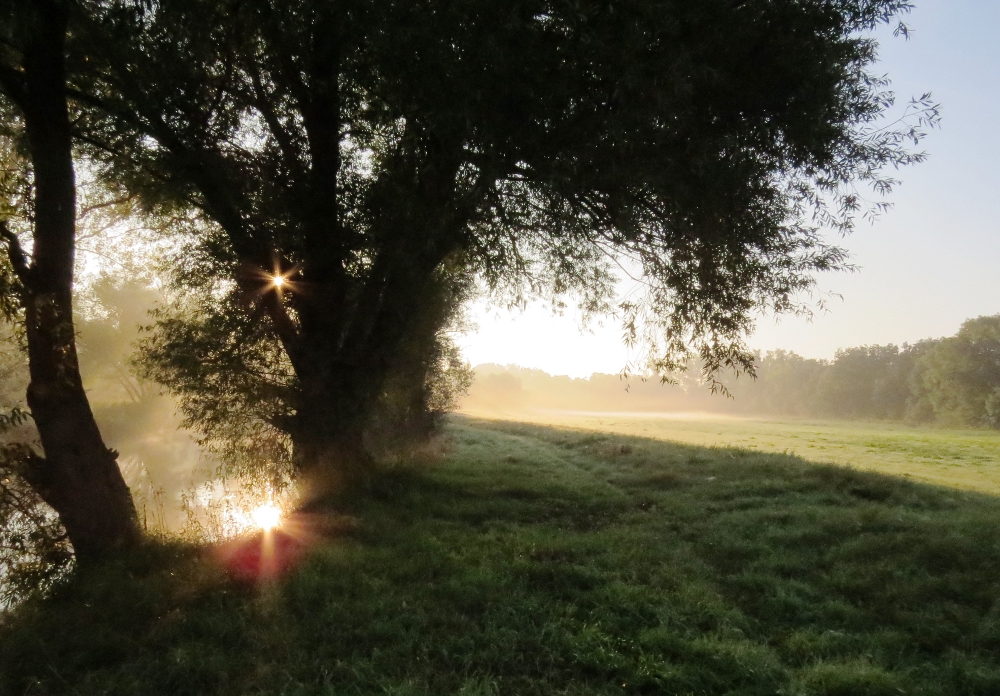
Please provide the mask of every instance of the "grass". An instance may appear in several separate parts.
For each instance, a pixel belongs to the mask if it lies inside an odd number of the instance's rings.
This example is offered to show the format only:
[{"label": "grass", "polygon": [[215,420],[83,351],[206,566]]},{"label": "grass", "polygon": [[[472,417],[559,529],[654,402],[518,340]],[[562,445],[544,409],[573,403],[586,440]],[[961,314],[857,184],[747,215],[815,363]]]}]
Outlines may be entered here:
[{"label": "grass", "polygon": [[997,431],[951,430],[909,426],[891,423],[757,419],[704,414],[650,414],[634,413],[597,414],[558,412],[517,413],[519,421],[658,439],[704,446],[724,446],[766,452],[794,454],[814,462],[835,463],[939,485],[1000,495],[1000,435]]},{"label": "grass", "polygon": [[361,524],[316,548],[301,568],[283,582],[251,589],[232,581],[198,550],[170,545],[68,583],[51,598],[22,606],[0,629],[0,694],[526,694],[782,694],[791,695],[1000,694],[1000,499],[746,448],[708,448],[598,432],[456,418],[449,427],[450,455],[431,469],[384,476],[371,490],[337,503],[337,512],[356,515]]}]

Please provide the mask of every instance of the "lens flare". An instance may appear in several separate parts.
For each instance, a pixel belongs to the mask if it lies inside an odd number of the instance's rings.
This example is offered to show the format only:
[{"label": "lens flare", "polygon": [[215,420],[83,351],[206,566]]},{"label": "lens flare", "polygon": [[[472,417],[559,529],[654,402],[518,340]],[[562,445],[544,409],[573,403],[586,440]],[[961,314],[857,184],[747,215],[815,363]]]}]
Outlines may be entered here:
[{"label": "lens flare", "polygon": [[266,530],[270,530],[276,527],[280,524],[282,514],[280,509],[271,503],[262,505],[252,511],[251,517],[255,525],[261,529]]},{"label": "lens flare", "polygon": [[277,274],[272,277],[272,283],[276,288],[280,288],[284,286],[286,282],[286,279],[283,275]]}]

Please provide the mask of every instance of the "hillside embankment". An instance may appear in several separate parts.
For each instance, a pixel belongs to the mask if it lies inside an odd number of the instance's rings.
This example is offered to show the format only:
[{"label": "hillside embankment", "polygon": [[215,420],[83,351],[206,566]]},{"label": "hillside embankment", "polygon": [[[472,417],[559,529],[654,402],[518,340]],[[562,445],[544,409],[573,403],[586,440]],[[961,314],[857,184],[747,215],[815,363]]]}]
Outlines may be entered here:
[{"label": "hillside embankment", "polygon": [[126,563],[72,579],[49,598],[24,605],[0,626],[0,694],[629,694],[1000,694],[1000,606],[997,602],[1000,559],[1000,498],[743,447],[705,447],[608,432],[454,417],[447,428],[447,455],[431,466],[388,471],[366,490],[329,502],[329,515],[356,522],[328,530],[289,574],[257,584],[231,577],[205,549],[166,544]]}]

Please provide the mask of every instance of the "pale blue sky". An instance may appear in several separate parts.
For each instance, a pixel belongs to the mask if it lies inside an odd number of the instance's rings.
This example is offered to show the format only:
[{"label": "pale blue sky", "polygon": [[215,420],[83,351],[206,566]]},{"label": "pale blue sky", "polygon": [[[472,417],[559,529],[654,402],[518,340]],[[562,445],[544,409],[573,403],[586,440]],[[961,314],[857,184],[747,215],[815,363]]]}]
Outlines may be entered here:
[{"label": "pale blue sky", "polygon": [[[1000,43],[994,36],[1000,21],[1000,0],[917,0],[917,7],[906,20],[913,31],[909,42],[884,33],[879,71],[889,74],[900,103],[929,91],[942,106],[942,128],[930,133],[922,146],[931,155],[927,162],[898,172],[903,184],[893,195],[894,208],[872,226],[862,222],[855,233],[840,243],[849,249],[860,273],[820,276],[819,288],[841,294],[844,300],[832,300],[829,312],[808,322],[787,317],[762,319],[751,344],[762,349],[785,348],[809,357],[831,357],[837,348],[864,344],[913,342],[919,339],[953,334],[966,318],[1000,313],[1000,136]],[[474,312],[480,330],[461,339],[468,359],[475,364],[483,362],[516,363],[556,373],[583,377],[595,371],[615,373],[622,368],[627,358],[614,322],[582,334],[573,313],[554,318],[546,309],[537,306],[522,314],[487,312],[480,306]]]}]

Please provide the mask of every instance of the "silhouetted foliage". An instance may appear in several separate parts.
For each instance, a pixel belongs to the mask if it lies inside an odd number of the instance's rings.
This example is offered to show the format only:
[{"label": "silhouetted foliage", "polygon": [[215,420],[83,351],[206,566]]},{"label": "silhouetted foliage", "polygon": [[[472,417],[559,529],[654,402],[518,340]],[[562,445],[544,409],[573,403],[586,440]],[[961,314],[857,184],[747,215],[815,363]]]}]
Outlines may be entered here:
[{"label": "silhouetted foliage", "polygon": [[[474,277],[514,303],[530,293],[576,294],[587,312],[617,312],[629,342],[643,347],[642,367],[666,375],[697,353],[711,378],[724,369],[752,370],[753,356],[742,341],[759,310],[806,311],[814,271],[842,268],[845,253],[823,241],[821,227],[850,231],[855,215],[879,212],[881,201],[868,210],[856,186],[871,185],[878,200],[895,184],[882,170],[921,160],[906,148],[937,115],[927,98],[911,106],[902,126],[883,125],[894,96],[872,71],[877,45],[867,32],[910,8],[906,0],[638,1],[371,2],[167,0],[155,3],[106,0],[81,5],[75,30],[76,99],[88,111],[77,125],[110,177],[125,184],[159,210],[195,210],[197,242],[175,270],[194,294],[185,310],[162,315],[148,354],[151,374],[164,381],[210,429],[244,411],[292,443],[296,466],[350,469],[363,449],[364,434],[399,364],[433,365],[426,351],[444,324],[424,320],[440,293],[455,278]],[[621,269],[640,278],[639,290],[620,300],[612,292]],[[233,436],[257,437],[235,421]],[[270,283],[275,272],[288,278],[281,290]]]},{"label": "silhouetted foliage", "polygon": [[19,470],[27,455],[24,444],[2,441],[9,424],[20,424],[27,414],[0,414],[0,611],[5,606],[10,606],[32,594],[44,592],[69,569],[73,559],[72,548],[57,515],[26,482]]},{"label": "silhouetted foliage", "polygon": [[16,325],[0,324],[0,609],[14,604],[36,591],[46,589],[69,568],[72,559],[71,548],[63,528],[54,512],[31,488],[20,474],[20,468],[26,457],[26,441],[31,439],[30,416],[25,408],[24,397],[28,380],[25,349]]}]

